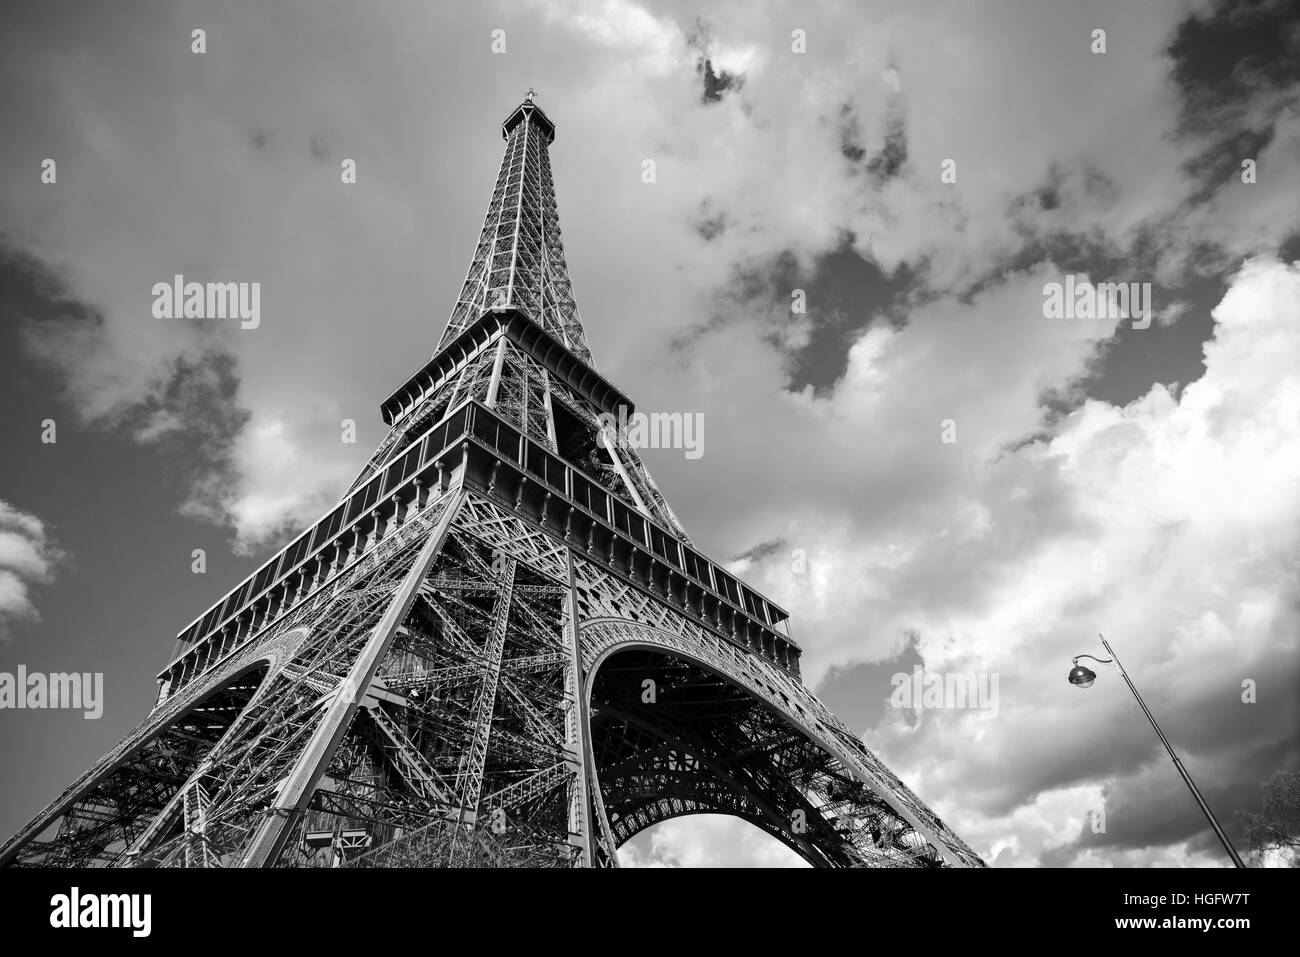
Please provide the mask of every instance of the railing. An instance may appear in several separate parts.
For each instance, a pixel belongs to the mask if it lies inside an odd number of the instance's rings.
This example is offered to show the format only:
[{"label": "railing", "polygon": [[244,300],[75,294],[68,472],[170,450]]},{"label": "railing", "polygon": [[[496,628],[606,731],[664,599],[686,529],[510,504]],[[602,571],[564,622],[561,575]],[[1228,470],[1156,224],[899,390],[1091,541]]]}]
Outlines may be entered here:
[{"label": "railing", "polygon": [[773,627],[788,617],[784,611],[673,536],[669,530],[622,501],[591,478],[480,405],[473,414],[462,481],[569,544],[578,553],[737,644],[797,675],[800,649],[788,636]]},{"label": "railing", "polygon": [[[798,646],[771,628],[788,617],[786,613],[599,484],[594,478],[562,459],[471,398],[447,414],[403,452],[176,636],[187,649],[158,675],[165,684],[159,700],[220,659],[347,566],[411,510],[424,507],[428,486],[442,487],[452,470],[468,464],[470,449],[482,448],[484,455],[475,454],[479,487],[492,495],[497,468],[508,461],[519,474],[563,501],[571,523],[575,515],[588,531],[588,552],[596,528],[603,530],[606,564],[612,566],[617,549],[628,567],[614,569],[639,582],[655,586],[655,564],[671,569],[695,586],[701,606],[706,597],[716,603],[719,620],[725,605],[733,631],[738,617],[758,624],[766,646],[789,667],[788,655],[798,658]],[[635,568],[639,555],[645,555],[649,568]],[[546,503],[542,504],[541,525],[547,526]],[[788,654],[776,655],[777,648],[789,648]]]},{"label": "railing", "polygon": [[428,470],[437,456],[444,452],[466,433],[470,410],[466,402],[431,428],[388,466],[342,501],[333,509],[192,623],[177,636],[178,640],[189,643],[200,639],[228,621],[268,592],[273,586],[353,528],[360,519],[372,513],[380,501],[402,493],[410,494],[412,484],[417,474]]}]

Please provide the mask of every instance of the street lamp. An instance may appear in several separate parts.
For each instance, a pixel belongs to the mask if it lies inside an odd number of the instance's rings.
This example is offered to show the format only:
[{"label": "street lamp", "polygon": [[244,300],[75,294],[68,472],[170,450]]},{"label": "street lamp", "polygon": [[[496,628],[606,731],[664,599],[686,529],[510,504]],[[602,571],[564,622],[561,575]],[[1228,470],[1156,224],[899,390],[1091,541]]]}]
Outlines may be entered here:
[{"label": "street lamp", "polygon": [[[1078,664],[1079,658],[1088,657],[1095,661],[1102,661],[1090,655],[1081,655],[1071,659],[1074,666],[1069,674],[1068,679],[1071,684],[1081,688],[1091,687],[1096,678],[1096,673],[1084,666]],[[1101,663],[1110,663],[1109,659]]]},{"label": "street lamp", "polygon": [[1218,822],[1150,711],[1111,647],[1103,636],[1099,634],[1102,643],[1111,658],[1102,659],[1086,654],[1075,656],[1072,660],[1073,666],[1068,675],[1068,681],[1078,688],[1088,688],[1093,684],[1097,674],[1087,667],[1079,664],[1080,658],[1088,658],[1101,664],[1113,664],[1123,678],[1150,722],[1159,739],[1168,752],[1176,768],[1197,802],[1236,867],[1242,868],[1246,866]]}]

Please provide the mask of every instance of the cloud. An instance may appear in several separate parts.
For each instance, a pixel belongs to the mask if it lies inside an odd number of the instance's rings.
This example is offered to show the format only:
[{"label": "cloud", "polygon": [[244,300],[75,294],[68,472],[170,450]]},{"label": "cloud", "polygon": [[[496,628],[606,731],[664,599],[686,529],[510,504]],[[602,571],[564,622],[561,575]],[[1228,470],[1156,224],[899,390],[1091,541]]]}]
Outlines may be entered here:
[{"label": "cloud", "polygon": [[[59,157],[59,185],[0,192],[10,242],[64,281],[62,321],[34,323],[29,348],[65,371],[67,397],[84,420],[188,452],[187,435],[209,447],[190,476],[184,511],[229,526],[237,549],[259,549],[324,510],[383,436],[374,406],[431,352],[456,295],[501,155],[495,126],[530,84],[559,127],[552,153],[570,270],[598,365],[643,407],[705,413],[709,453],[698,462],[651,450],[644,457],[696,540],[712,555],[745,555],[736,567],[791,610],[810,682],[852,663],[891,661],[910,643],[929,668],[998,671],[1004,700],[998,720],[941,712],[861,730],[970,842],[1004,862],[1209,862],[1214,848],[1187,843],[1198,830],[1116,683],[1105,675],[1087,695],[1064,686],[1062,664],[1107,631],[1217,799],[1232,804],[1266,767],[1292,760],[1276,683],[1294,675],[1295,554],[1293,269],[1267,258],[1295,230],[1300,164],[1291,76],[1246,70],[1242,96],[1203,99],[1188,69],[1187,12],[1211,13],[1208,3],[943,5],[941,12],[860,3],[834,12],[777,4],[758,20],[744,3],[718,4],[703,28],[689,4],[611,0],[596,6],[547,1],[518,10],[485,6],[455,16],[416,2],[310,18],[295,4],[211,20],[209,54],[187,52],[192,6],[139,20],[107,44],[106,12],[27,21],[3,37],[1,118],[21,147],[0,155],[0,183],[27,183],[45,155]],[[1112,321],[1052,322],[1041,317],[1042,283],[1105,262],[1178,286],[1191,273],[1228,273],[1253,254],[1217,310],[1203,378],[1178,391],[1158,385],[1127,407],[1083,399],[1080,383],[1115,349],[1139,346]],[[197,279],[262,281],[264,322],[255,331],[152,320],[147,290],[179,271]],[[879,271],[889,296],[790,314],[787,279],[808,276],[846,246]],[[666,823],[659,858],[686,863],[751,844],[710,838],[706,821]],[[841,364],[817,392],[788,387],[805,351],[832,329]],[[1104,795],[1114,808],[1106,835],[1085,836],[1081,811]],[[1258,183],[1240,182],[1237,144],[1223,130],[1258,150]],[[745,77],[703,104],[702,56],[715,76]],[[1240,679],[1259,678],[1259,705],[1238,705]],[[340,185],[337,163],[357,159],[357,186]],[[507,28],[510,54],[494,59],[487,40]],[[1109,30],[1107,54],[1088,50],[1097,23]],[[1188,327],[1175,305],[1159,303],[1161,321]],[[342,419],[358,422],[356,446],[339,442]],[[807,55],[789,49],[793,28],[807,30]],[[444,92],[472,74],[475,97]],[[792,574],[791,550],[807,554],[807,573]],[[957,183],[939,179],[944,159],[956,160]],[[658,164],[654,185],[639,178],[645,158]]]},{"label": "cloud", "polygon": [[690,815],[665,821],[642,833],[619,849],[620,864],[625,867],[803,867],[808,866],[797,854],[753,825],[740,819],[722,815]]},{"label": "cloud", "polygon": [[577,5],[556,0],[540,0],[535,6],[540,8],[548,24],[580,35],[592,46],[623,63],[626,71],[661,76],[690,63],[683,47],[682,30],[669,18],[656,16],[642,5],[626,0],[605,0],[600,5],[586,4]]},{"label": "cloud", "polygon": [[[669,77],[646,82],[643,108],[605,113],[583,142],[626,141],[659,158],[660,181],[649,189],[596,176],[591,186],[610,202],[600,220],[565,215],[569,234],[601,229],[598,276],[623,276],[621,294],[602,297],[620,316],[619,334],[591,335],[597,358],[643,407],[702,411],[709,420],[710,453],[696,465],[664,452],[644,455],[690,530],[716,554],[748,554],[760,543],[781,540],[787,553],[735,565],[792,611],[810,682],[850,662],[887,660],[917,637],[928,667],[995,670],[1003,675],[1001,720],[928,715],[919,730],[887,723],[867,736],[919,791],[982,849],[999,844],[1004,861],[1219,862],[1195,809],[1158,773],[1166,768],[1113,680],[1082,698],[1058,700],[1067,663],[1103,629],[1142,664],[1155,655],[1155,701],[1189,733],[1187,766],[1201,769],[1226,809],[1249,802],[1268,769],[1296,759],[1286,733],[1296,722],[1277,692],[1253,711],[1238,701],[1248,671],[1287,677],[1295,672],[1286,626],[1295,589],[1285,562],[1297,505],[1286,484],[1288,446],[1276,436],[1271,355],[1290,362],[1293,343],[1251,322],[1286,306],[1263,291],[1285,266],[1267,261],[1294,223],[1293,151],[1269,146],[1270,182],[1207,184],[1193,160],[1217,141],[1212,131],[1183,126],[1180,50],[1169,50],[1187,7],[1174,4],[1079,10],[1055,8],[1004,18],[956,7],[949,17],[890,15],[887,30],[810,31],[809,58],[772,56],[747,70],[744,89],[700,111],[688,105],[696,89]],[[1220,307],[1205,379],[1194,388],[1156,386],[1131,407],[1084,400],[1080,385],[1117,349],[1142,349],[1141,332],[1119,337],[1118,323],[1047,323],[1041,315],[1042,282],[1097,262],[1128,271],[1119,278],[1183,284],[1192,271],[1229,270],[1246,254],[1260,254]],[[914,263],[919,276],[887,314],[866,308],[847,323],[848,366],[826,395],[784,390],[791,357],[829,317],[812,301],[806,318],[789,315],[789,289],[773,288],[770,304],[729,280],[772,272],[787,259],[804,275],[848,238],[865,259],[888,271]],[[849,103],[865,167],[901,128],[907,149],[888,181],[857,174],[844,152],[839,119]],[[1082,814],[1104,787],[1118,809],[1107,835],[1082,840]],[[751,29],[741,18],[714,13],[715,35],[743,46]],[[1259,411],[1254,435],[1213,431],[1230,406],[1244,422]],[[1096,19],[1107,22],[1112,49],[1099,59],[1086,41]],[[943,157],[958,159],[958,188],[944,190],[937,173]],[[1174,667],[1175,636],[1192,634],[1198,651]],[[1272,143],[1289,143],[1289,114],[1276,111]],[[941,422],[954,419],[959,438],[951,447],[940,442]],[[791,574],[791,550],[807,554],[807,573]],[[620,267],[622,249],[660,250]],[[683,347],[665,357],[661,342],[674,329]],[[698,231],[702,208],[726,229]],[[573,270],[588,316],[593,289]],[[1190,674],[1217,676],[1205,686],[1182,687]],[[1108,748],[1080,739],[1086,721]],[[1235,608],[1232,582],[1255,598]],[[1218,387],[1234,401],[1210,401]]]},{"label": "cloud", "polygon": [[[185,513],[217,522],[227,522],[235,529],[235,548],[247,553],[258,543],[296,533],[325,513],[354,477],[352,446],[341,442],[343,428],[322,423],[321,430],[330,435],[317,435],[305,443],[288,424],[294,419],[290,411],[265,408],[251,414],[248,426],[242,429],[233,442],[229,454],[231,472],[239,478],[232,485],[224,485],[219,474],[198,482],[182,509]],[[312,474],[304,476],[303,462],[311,462]]]},{"label": "cloud", "polygon": [[[847,240],[887,273],[911,263],[929,290],[955,290],[1003,271],[1030,239],[1062,229],[1123,245],[1153,216],[1170,216],[1197,183],[1176,171],[1205,142],[1182,143],[1167,48],[1184,9],[1181,4],[1114,5],[1094,13],[1055,8],[994,17],[955,3],[945,16],[861,8],[829,20],[779,6],[760,24],[741,6],[722,5],[703,23],[685,6],[612,0],[594,7],[550,1],[511,14],[489,8],[454,28],[422,4],[394,5],[386,17],[302,19],[293,8],[215,20],[207,55],[170,40],[185,11],[139,24],[129,48],[171,80],[144,85],[89,19],[30,21],[26,43],[8,42],[9,122],[42,148],[7,158],[5,181],[16,182],[47,153],[59,154],[62,173],[57,187],[4,193],[0,205],[16,241],[53,267],[104,319],[97,328],[42,328],[36,350],[67,370],[69,398],[86,420],[107,422],[157,395],[176,363],[214,352],[228,355],[240,385],[229,401],[250,413],[220,495],[195,487],[209,517],[230,522],[239,547],[256,548],[277,533],[276,506],[291,523],[337,492],[337,477],[360,466],[365,453],[340,456],[335,423],[349,416],[365,426],[358,447],[378,443],[374,404],[410,371],[409,342],[435,342],[477,229],[499,154],[491,128],[530,81],[561,126],[554,159],[572,272],[600,364],[631,388],[663,381],[653,357],[685,330],[710,321],[711,297],[741,269],[787,256],[806,267]],[[263,282],[265,322],[256,330],[153,320],[147,312],[151,284],[174,274]],[[462,38],[508,27],[507,71],[472,101],[415,94],[437,86],[436,62],[461,75],[490,54]],[[290,487],[269,456],[248,454],[278,433],[301,465]],[[1277,211],[1286,154],[1281,145],[1253,201]],[[703,57],[715,73],[746,78],[717,102],[700,103]],[[1102,58],[1088,52],[1089,24],[1098,16],[1124,37]],[[273,36],[280,56],[313,65],[269,82],[264,53]],[[1209,221],[1245,235],[1248,215],[1225,196]],[[143,441],[192,425],[197,419],[173,414],[138,430]],[[358,160],[358,184],[345,188],[323,154]],[[855,126],[861,162],[846,161],[841,140],[845,109]],[[1015,203],[1051,181],[1056,198],[1051,208]],[[41,46],[79,51],[52,76]],[[807,31],[808,54],[793,53],[784,23]],[[1198,222],[1178,219],[1167,231],[1192,245]],[[656,158],[660,176],[652,187],[640,182],[640,162]],[[958,183],[940,182],[939,163],[958,161]],[[793,350],[808,336],[767,324]],[[1126,149],[1097,149],[1100,135]],[[938,50],[948,69],[928,68]]]},{"label": "cloud", "polygon": [[[43,276],[44,299],[77,305],[72,314],[51,316],[49,303],[20,314],[28,352],[63,373],[65,399],[80,421],[101,429],[122,429],[139,443],[169,442],[187,471],[183,511],[230,527],[234,549],[253,552],[339,495],[382,436],[377,403],[431,352],[454,298],[499,158],[491,133],[500,116],[457,98],[426,96],[437,83],[430,65],[461,44],[426,6],[413,3],[385,18],[363,17],[355,32],[299,22],[300,9],[210,17],[208,53],[189,53],[190,9],[142,18],[122,43],[103,43],[97,14],[31,16],[3,38],[6,97],[0,113],[27,145],[0,158],[0,209],[13,259]],[[249,331],[233,323],[154,319],[151,287],[179,273],[192,280],[261,282],[263,324]],[[487,157],[449,156],[439,124],[462,121],[480,133]],[[20,188],[45,155],[58,159],[58,183]],[[358,162],[357,186],[343,186],[338,164],[346,157]],[[319,71],[280,68],[292,56],[326,65]],[[358,422],[357,444],[340,443],[341,421]],[[508,94],[485,94],[503,113],[526,84]],[[353,83],[363,72],[375,85],[358,101]],[[428,278],[430,262],[458,263]],[[445,218],[462,221],[458,228],[426,227]],[[449,165],[465,187],[450,186]]]},{"label": "cloud", "polygon": [[[813,440],[794,456],[814,484],[815,504],[790,520],[808,553],[808,574],[793,575],[784,557],[748,571],[795,611],[812,676],[855,660],[886,660],[911,640],[929,671],[998,673],[1002,700],[996,719],[969,712],[888,713],[880,726],[865,730],[868,743],[978,847],[1005,862],[1031,863],[1075,832],[1104,784],[1112,844],[1124,851],[1197,840],[1203,823],[1117,677],[1107,671],[1086,695],[1065,685],[1070,656],[1086,651],[1102,655],[1096,632],[1109,636],[1221,816],[1250,800],[1270,768],[1294,761],[1300,570],[1300,323],[1300,266],[1262,259],[1244,264],[1214,312],[1215,334],[1205,346],[1205,374],[1176,396],[1160,384],[1127,407],[1089,400],[1034,441],[986,459],[982,453],[1027,422],[1034,403],[1004,387],[1007,402],[964,407],[1004,430],[972,435],[975,475],[963,478],[961,421],[956,447],[941,447],[935,430],[895,429],[892,447],[867,426],[864,457],[852,459],[853,472],[879,495],[870,509],[854,507],[850,487],[819,480]],[[828,422],[868,423],[897,413],[897,378],[930,383],[915,357],[931,348],[928,317],[916,317],[900,333],[866,334],[853,350],[849,373],[822,412]],[[961,340],[974,383],[999,348]],[[1219,862],[1216,847],[1182,849],[1196,862]],[[978,316],[998,312],[977,301],[969,321],[980,335]],[[1096,856],[1100,837],[1064,856]],[[1242,703],[1246,680],[1258,687],[1258,704]],[[1016,364],[1008,364],[1004,386],[1021,381]],[[884,684],[861,691],[883,700],[891,690]]]},{"label": "cloud", "polygon": [[25,513],[0,499],[0,642],[9,640],[11,623],[18,621],[39,622],[40,616],[31,594],[33,586],[51,584],[59,565],[68,557],[52,540],[43,521],[35,515]]}]

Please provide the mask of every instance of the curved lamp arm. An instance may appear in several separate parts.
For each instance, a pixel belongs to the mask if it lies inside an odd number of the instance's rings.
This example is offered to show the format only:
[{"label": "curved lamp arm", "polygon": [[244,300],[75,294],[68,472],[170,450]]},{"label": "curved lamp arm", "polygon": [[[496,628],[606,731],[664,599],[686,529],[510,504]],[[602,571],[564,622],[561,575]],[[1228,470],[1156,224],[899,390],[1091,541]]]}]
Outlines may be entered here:
[{"label": "curved lamp arm", "polygon": [[1115,663],[1115,658],[1104,659],[1088,654],[1083,654],[1072,657],[1072,664],[1077,665],[1081,658],[1088,658],[1098,663]]}]

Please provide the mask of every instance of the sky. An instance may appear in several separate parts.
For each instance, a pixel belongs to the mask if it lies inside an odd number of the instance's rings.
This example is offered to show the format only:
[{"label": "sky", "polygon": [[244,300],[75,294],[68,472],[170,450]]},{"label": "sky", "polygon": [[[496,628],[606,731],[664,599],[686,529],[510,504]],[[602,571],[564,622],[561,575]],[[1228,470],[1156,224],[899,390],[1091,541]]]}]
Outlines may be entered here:
[{"label": "sky", "polygon": [[[703,455],[648,449],[641,454],[696,544],[790,611],[807,684],[992,866],[1223,866],[1227,859],[1119,676],[1103,665],[1087,692],[1066,684],[1071,658],[1111,642],[1230,835],[1272,772],[1300,767],[1300,22],[1281,1],[802,3],[562,3],[124,2],[110,5],[49,0],[0,12],[0,598],[0,670],[103,672],[105,712],[0,711],[0,832],[11,833],[146,715],[177,631],[335,501],[385,434],[377,405],[433,352],[464,276],[501,157],[500,123],[530,87],[558,128],[551,155],[570,274],[598,369],[644,409],[702,414]],[[785,848],[740,821],[701,815],[662,823],[621,850],[625,865],[774,866],[798,862]],[[262,283],[260,325],[154,318],[151,288],[174,277]],[[1077,280],[1150,284],[1152,316],[1047,318],[1045,286]],[[894,675],[996,675],[995,709],[900,706]]]}]

